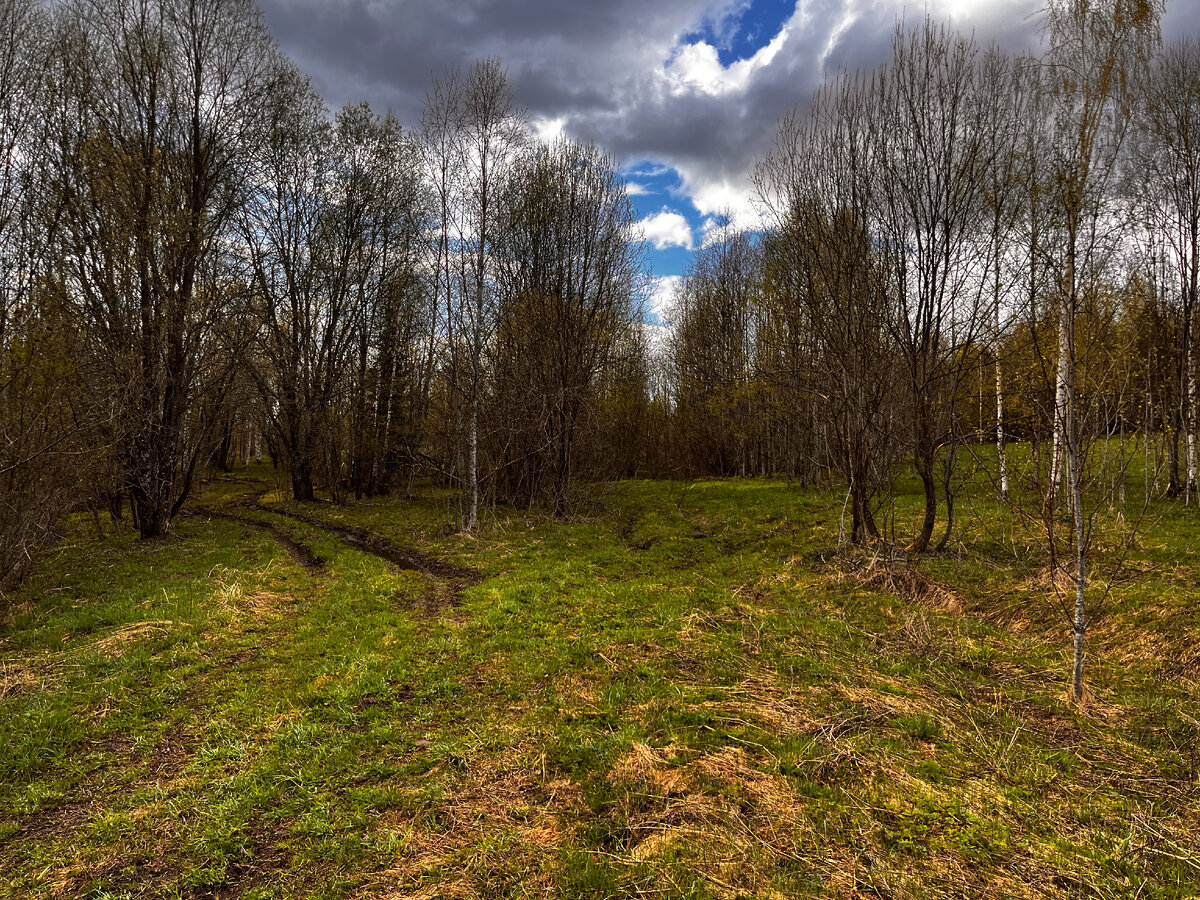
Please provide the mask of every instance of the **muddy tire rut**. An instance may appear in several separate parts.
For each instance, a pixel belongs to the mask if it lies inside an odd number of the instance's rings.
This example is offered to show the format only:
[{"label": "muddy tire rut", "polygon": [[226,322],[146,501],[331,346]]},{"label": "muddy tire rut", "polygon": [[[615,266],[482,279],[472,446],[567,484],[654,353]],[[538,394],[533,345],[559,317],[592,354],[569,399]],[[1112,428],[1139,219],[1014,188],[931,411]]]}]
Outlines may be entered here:
[{"label": "muddy tire rut", "polygon": [[334,524],[297,512],[269,507],[255,501],[248,504],[246,508],[259,512],[286,517],[334,536],[355,549],[378,557],[398,569],[418,572],[428,581],[424,602],[433,605],[456,604],[465,589],[480,582],[482,578],[475,570],[445,562],[415,551],[398,547],[383,537],[356,526]]},{"label": "muddy tire rut", "polygon": [[[358,527],[331,523],[299,512],[264,505],[259,500],[261,493],[237,503],[236,508],[248,512],[284,517],[333,536],[354,549],[376,556],[397,570],[418,572],[427,581],[422,604],[429,607],[456,605],[465,589],[479,583],[483,578],[475,570],[446,562],[412,550],[399,547],[383,537]],[[191,514],[232,521],[266,531],[286,549],[290,557],[308,571],[321,571],[328,562],[285,529],[273,523],[254,516],[199,505],[192,507]]]},{"label": "muddy tire rut", "polygon": [[234,513],[226,512],[205,506],[193,506],[190,515],[215,518],[242,524],[268,532],[276,541],[282,545],[292,559],[308,571],[319,571],[325,568],[327,561],[313,551],[311,547],[298,540],[283,529],[271,523]]}]

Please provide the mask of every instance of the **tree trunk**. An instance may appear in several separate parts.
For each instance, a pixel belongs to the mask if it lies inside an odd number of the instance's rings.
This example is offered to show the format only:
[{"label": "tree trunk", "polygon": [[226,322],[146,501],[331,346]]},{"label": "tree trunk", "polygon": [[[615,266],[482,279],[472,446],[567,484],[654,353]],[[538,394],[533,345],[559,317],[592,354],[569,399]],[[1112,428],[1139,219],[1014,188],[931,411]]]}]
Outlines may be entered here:
[{"label": "tree trunk", "polygon": [[879,533],[870,506],[870,499],[866,490],[860,483],[856,482],[851,488],[852,518],[851,543],[856,546],[866,546],[870,541],[879,538]]},{"label": "tree trunk", "polygon": [[1172,408],[1169,415],[1165,416],[1164,426],[1168,432],[1167,439],[1168,461],[1168,476],[1167,497],[1175,498],[1181,493],[1180,470],[1180,430],[1178,426],[1179,410],[1177,406],[1176,408]]},{"label": "tree trunk", "polygon": [[925,499],[925,512],[921,530],[915,541],[906,549],[910,552],[923,552],[928,550],[935,526],[938,502],[935,476],[933,470],[932,448],[918,448],[916,467],[924,489]]},{"label": "tree trunk", "polygon": [[997,254],[996,273],[994,289],[994,334],[996,413],[996,436],[997,458],[1001,493],[1006,499],[1009,494],[1009,485],[1004,422],[1004,390],[1000,340],[1001,334],[1000,295],[1001,287],[999,254]]},{"label": "tree trunk", "polygon": [[954,513],[955,509],[955,498],[953,480],[955,446],[952,444],[943,460],[943,489],[946,501],[946,525],[944,533],[935,550],[940,552],[947,547],[952,536],[955,523]]},{"label": "tree trunk", "polygon": [[1071,363],[1068,345],[1069,311],[1065,309],[1060,312],[1058,341],[1059,347],[1056,376],[1052,454],[1049,476],[1046,486],[1046,500],[1049,508],[1054,508],[1056,499],[1062,483],[1066,450],[1065,443],[1066,439],[1065,431],[1070,413],[1069,399]]},{"label": "tree trunk", "polygon": [[314,488],[311,464],[306,460],[297,460],[293,459],[291,467],[291,477],[293,500],[305,502],[314,500]]},{"label": "tree trunk", "polygon": [[479,502],[478,463],[478,411],[477,400],[472,396],[469,410],[467,443],[466,508],[463,526],[463,530],[468,533],[474,531],[477,525]]},{"label": "tree trunk", "polygon": [[1186,313],[1187,323],[1185,328],[1186,342],[1185,360],[1186,372],[1185,385],[1185,422],[1187,449],[1186,474],[1186,490],[1189,497],[1197,491],[1197,470],[1199,466],[1197,440],[1197,380],[1194,348],[1195,336],[1192,328],[1194,312],[1190,310]]},{"label": "tree trunk", "polygon": [[221,442],[217,452],[217,460],[219,465],[223,472],[228,473],[233,471],[235,460],[233,450],[233,443],[234,431],[233,422],[229,421],[223,430]]}]

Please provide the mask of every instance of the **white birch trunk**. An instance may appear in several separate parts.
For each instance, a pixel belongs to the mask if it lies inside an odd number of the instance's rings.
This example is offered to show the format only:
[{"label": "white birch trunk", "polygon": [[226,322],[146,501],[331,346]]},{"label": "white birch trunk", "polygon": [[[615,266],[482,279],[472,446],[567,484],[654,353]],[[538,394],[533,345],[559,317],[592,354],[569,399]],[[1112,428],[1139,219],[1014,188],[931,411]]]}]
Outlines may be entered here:
[{"label": "white birch trunk", "polygon": [[1058,361],[1057,365],[1053,431],[1053,448],[1047,496],[1052,503],[1057,496],[1063,478],[1067,452],[1068,431],[1071,413],[1071,386],[1070,382],[1071,370],[1070,347],[1071,310],[1066,306],[1060,311],[1058,335]]},{"label": "white birch trunk", "polygon": [[994,327],[996,411],[996,436],[997,456],[1001,491],[1004,497],[1009,496],[1009,484],[1004,427],[1004,402],[1003,373],[1001,361],[1000,264],[1000,255],[997,248],[996,255],[996,276],[994,288]]},{"label": "white birch trunk", "polygon": [[[1197,380],[1194,353],[1195,334],[1194,321],[1188,324],[1194,327],[1189,329],[1189,338],[1185,356],[1186,374],[1185,420],[1186,434],[1186,482],[1185,491],[1188,496],[1196,491],[1197,487],[1198,450],[1197,445]],[[1189,313],[1194,320],[1194,313]]]}]

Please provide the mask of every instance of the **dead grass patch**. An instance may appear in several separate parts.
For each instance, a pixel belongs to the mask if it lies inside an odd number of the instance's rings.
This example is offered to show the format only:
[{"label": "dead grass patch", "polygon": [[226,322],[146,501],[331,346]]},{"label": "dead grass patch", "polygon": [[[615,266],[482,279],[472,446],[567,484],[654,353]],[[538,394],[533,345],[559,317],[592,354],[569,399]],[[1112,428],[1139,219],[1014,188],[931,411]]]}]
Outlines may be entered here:
[{"label": "dead grass patch", "polygon": [[642,743],[634,742],[628,754],[611,769],[609,775],[610,780],[617,781],[628,780],[657,790],[666,796],[681,792],[688,786],[688,774],[685,769],[670,761],[680,750],[674,745],[658,750]]},{"label": "dead grass patch", "polygon": [[934,625],[925,611],[921,609],[908,609],[902,612],[900,624],[896,628],[876,637],[876,643],[881,644],[905,654],[931,659],[954,655],[960,638],[958,633]]},{"label": "dead grass patch", "polygon": [[291,597],[267,591],[258,591],[245,597],[243,607],[254,616],[263,617],[281,614],[293,601]]},{"label": "dead grass patch", "polygon": [[631,795],[624,817],[634,841],[620,861],[628,865],[651,863],[660,856],[676,862],[683,858],[721,894],[732,896],[749,891],[757,896],[771,896],[770,871],[781,861],[808,861],[814,836],[802,802],[785,777],[767,770],[775,765],[774,759],[758,759],[743,747],[726,746],[710,754],[694,754],[673,745],[657,749],[635,742],[627,755],[610,770],[609,779],[615,783],[629,783],[646,793]]},{"label": "dead grass patch", "polygon": [[680,628],[676,631],[676,637],[683,643],[695,642],[709,633],[720,630],[728,630],[730,626],[741,626],[743,633],[743,645],[760,646],[762,622],[777,611],[764,604],[766,596],[758,585],[742,585],[732,591],[733,600],[722,609],[714,612],[694,611],[682,617]]},{"label": "dead grass patch", "polygon": [[705,701],[699,707],[721,713],[735,720],[745,720],[774,734],[785,737],[811,733],[817,720],[812,715],[811,708],[822,691],[814,687],[802,692],[790,687],[784,689],[776,681],[757,675],[752,675],[743,680],[740,685],[729,689],[731,699],[718,701]]},{"label": "dead grass patch", "polygon": [[695,768],[709,778],[718,782],[728,789],[744,793],[747,799],[752,803],[758,818],[774,822],[783,819],[795,819],[802,814],[802,803],[784,776],[764,772],[755,765],[744,748],[726,746],[716,753],[703,756],[696,761]]},{"label": "dead grass patch", "polygon": [[1108,659],[1122,667],[1147,666],[1160,671],[1166,676],[1190,685],[1200,682],[1200,630],[1192,626],[1191,615],[1168,603],[1138,605],[1136,612],[1143,622],[1154,623],[1149,626],[1129,622],[1115,608],[1090,627],[1088,637],[1092,645]]},{"label": "dead grass patch", "polygon": [[372,898],[372,900],[450,900],[450,898],[476,898],[480,895],[465,878],[454,881],[433,883],[413,890],[404,889],[388,890],[383,893],[374,892],[362,896]]},{"label": "dead grass patch", "polygon": [[214,597],[215,604],[228,616],[229,622],[225,629],[229,634],[241,634],[256,630],[261,623],[277,623],[294,603],[294,597],[266,590],[250,590],[237,577],[237,573],[221,571],[216,578],[217,588]]},{"label": "dead grass patch", "polygon": [[869,589],[894,596],[908,604],[920,605],[933,611],[955,614],[969,613],[979,619],[1002,627],[1017,634],[1032,634],[1044,639],[1058,636],[1063,627],[1058,598],[1065,597],[1075,588],[1069,572],[1044,568],[1032,574],[1002,594],[970,600],[950,586],[927,576],[910,562],[872,557],[856,568],[851,566],[833,573],[836,580],[848,578]]},{"label": "dead grass patch", "polygon": [[590,706],[600,702],[600,696],[593,681],[571,671],[557,680],[556,692],[562,700],[580,706]]},{"label": "dead grass patch", "polygon": [[0,662],[0,700],[8,699],[41,688],[45,677],[40,675],[27,665],[20,662]]},{"label": "dead grass patch", "polygon": [[875,724],[885,721],[894,716],[913,715],[929,715],[936,706],[910,696],[884,691],[874,687],[863,685],[839,684],[835,690],[846,701],[861,709],[850,713],[859,712],[864,721]]},{"label": "dead grass patch", "polygon": [[177,623],[170,620],[153,620],[132,623],[119,627],[110,635],[73,648],[74,652],[87,652],[119,658],[132,646],[148,638],[163,635],[175,628]]},{"label": "dead grass patch", "polygon": [[1076,579],[1075,572],[1070,568],[1048,565],[1035,570],[1017,584],[1017,589],[1034,593],[1042,593],[1051,592],[1056,594],[1069,595],[1075,591],[1076,585]]},{"label": "dead grass patch", "polygon": [[[399,852],[393,864],[371,876],[371,886],[362,896],[406,900],[439,897],[488,897],[517,882],[524,896],[551,896],[554,892],[553,869],[574,828],[568,821],[582,806],[582,791],[568,779],[547,780],[539,753],[520,747],[497,759],[477,758],[439,765],[429,775],[440,774],[447,782],[447,796],[424,815],[382,818],[379,827],[403,834]],[[446,874],[459,873],[461,877],[446,881]]]},{"label": "dead grass patch", "polygon": [[928,577],[910,564],[885,559],[872,559],[854,574],[863,586],[875,591],[896,596],[908,603],[918,603],[936,609],[960,614],[966,608],[962,597],[949,586]]},{"label": "dead grass patch", "polygon": [[663,657],[671,655],[663,647],[648,641],[641,642],[616,642],[606,645],[603,651],[596,653],[612,672],[626,671],[644,665],[658,663]]}]

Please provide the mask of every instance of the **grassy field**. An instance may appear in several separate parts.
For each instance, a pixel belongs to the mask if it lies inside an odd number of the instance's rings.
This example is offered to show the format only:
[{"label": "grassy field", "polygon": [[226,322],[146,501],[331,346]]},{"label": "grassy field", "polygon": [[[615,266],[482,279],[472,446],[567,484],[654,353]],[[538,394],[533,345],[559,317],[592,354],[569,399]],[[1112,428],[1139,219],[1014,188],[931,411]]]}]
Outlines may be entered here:
[{"label": "grassy field", "polygon": [[[1067,703],[1068,631],[1019,524],[981,491],[963,500],[960,539],[948,553],[900,563],[837,550],[841,497],[766,480],[617,484],[568,523],[500,509],[476,538],[451,532],[445,495],[427,487],[417,499],[298,506],[281,501],[266,468],[215,480],[165,541],[141,542],[81,518],[39,576],[0,607],[0,897],[424,898],[557,897],[1195,897],[1200,891],[1200,593],[1197,564],[1200,512],[1178,504],[1154,505],[1089,641],[1087,706]],[[914,486],[901,484],[897,518],[917,516]]]}]

